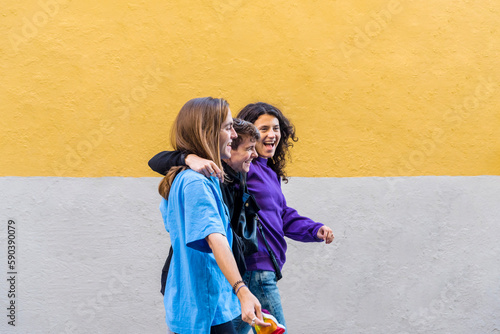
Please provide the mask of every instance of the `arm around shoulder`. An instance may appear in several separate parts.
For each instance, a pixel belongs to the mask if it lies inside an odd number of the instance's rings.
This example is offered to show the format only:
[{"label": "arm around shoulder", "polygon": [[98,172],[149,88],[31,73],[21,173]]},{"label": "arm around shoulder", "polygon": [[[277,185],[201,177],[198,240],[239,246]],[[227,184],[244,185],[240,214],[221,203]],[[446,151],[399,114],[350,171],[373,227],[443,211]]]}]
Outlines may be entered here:
[{"label": "arm around shoulder", "polygon": [[151,169],[159,174],[166,175],[171,168],[177,166],[186,166],[185,159],[185,153],[178,151],[164,151],[157,154],[149,160],[148,164]]},{"label": "arm around shoulder", "polygon": [[185,163],[193,170],[206,176],[206,177],[215,176],[219,178],[222,183],[222,174],[220,169],[213,161],[206,159],[200,157],[194,154],[188,154],[185,159]]}]

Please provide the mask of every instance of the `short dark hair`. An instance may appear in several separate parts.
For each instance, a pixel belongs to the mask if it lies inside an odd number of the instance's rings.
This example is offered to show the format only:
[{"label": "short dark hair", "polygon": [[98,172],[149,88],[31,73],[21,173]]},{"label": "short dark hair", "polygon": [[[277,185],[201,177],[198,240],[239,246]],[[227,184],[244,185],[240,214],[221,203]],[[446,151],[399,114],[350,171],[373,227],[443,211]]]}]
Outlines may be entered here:
[{"label": "short dark hair", "polygon": [[238,136],[238,137],[232,140],[231,147],[234,151],[237,149],[244,139],[245,137],[249,137],[255,141],[258,141],[260,138],[260,134],[256,127],[252,123],[238,118],[233,118],[233,127]]}]

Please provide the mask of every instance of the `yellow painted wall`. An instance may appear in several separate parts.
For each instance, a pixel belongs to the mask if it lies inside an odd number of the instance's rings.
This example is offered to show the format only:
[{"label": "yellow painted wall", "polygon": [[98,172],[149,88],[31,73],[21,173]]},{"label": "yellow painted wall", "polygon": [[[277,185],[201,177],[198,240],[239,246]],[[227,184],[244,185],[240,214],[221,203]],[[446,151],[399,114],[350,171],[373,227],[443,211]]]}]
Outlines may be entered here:
[{"label": "yellow painted wall", "polygon": [[411,1],[395,0],[303,1],[299,2],[254,0],[182,1],[41,0],[3,2],[0,20],[0,176],[154,176],[145,163],[156,152],[168,148],[168,132],[173,118],[184,102],[191,98],[209,95],[229,99],[234,115],[248,102],[265,101],[280,107],[294,121],[300,139],[294,149],[288,175],[325,177],[425,175],[500,175],[500,2],[492,0],[464,1]]}]

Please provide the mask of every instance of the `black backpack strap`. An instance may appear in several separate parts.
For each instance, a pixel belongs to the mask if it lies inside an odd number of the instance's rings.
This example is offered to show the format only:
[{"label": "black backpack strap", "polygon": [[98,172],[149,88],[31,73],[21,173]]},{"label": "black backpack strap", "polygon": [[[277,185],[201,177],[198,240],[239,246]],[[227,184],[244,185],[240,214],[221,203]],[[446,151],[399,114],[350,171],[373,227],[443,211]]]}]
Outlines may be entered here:
[{"label": "black backpack strap", "polygon": [[163,296],[165,293],[166,282],[168,275],[169,268],[173,253],[173,249],[174,248],[170,247],[169,253],[167,257],[164,265],[162,270],[161,277],[161,288],[160,292],[161,292]]},{"label": "black backpack strap", "polygon": [[279,280],[282,278],[282,274],[279,266],[277,262],[276,257],[274,253],[270,247],[265,236],[261,221],[257,216],[257,221],[258,227],[262,236],[267,249],[274,267],[277,280]]}]

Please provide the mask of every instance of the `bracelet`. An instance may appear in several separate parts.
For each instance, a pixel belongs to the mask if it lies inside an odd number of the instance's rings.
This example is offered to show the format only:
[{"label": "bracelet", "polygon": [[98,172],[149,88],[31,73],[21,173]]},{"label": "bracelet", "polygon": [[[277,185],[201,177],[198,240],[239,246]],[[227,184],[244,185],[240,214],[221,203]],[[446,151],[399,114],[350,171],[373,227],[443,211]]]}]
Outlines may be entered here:
[{"label": "bracelet", "polygon": [[246,284],[243,284],[239,286],[235,292],[236,297],[239,291],[242,287],[247,287]]},{"label": "bracelet", "polygon": [[236,287],[239,285],[237,284],[244,283],[244,281],[242,280],[238,280],[238,281],[234,283],[233,288],[233,290],[236,290]]}]

